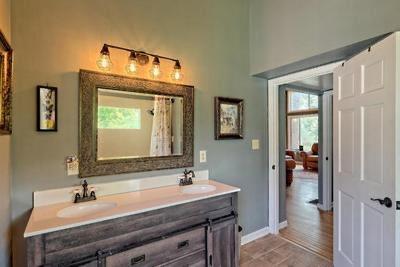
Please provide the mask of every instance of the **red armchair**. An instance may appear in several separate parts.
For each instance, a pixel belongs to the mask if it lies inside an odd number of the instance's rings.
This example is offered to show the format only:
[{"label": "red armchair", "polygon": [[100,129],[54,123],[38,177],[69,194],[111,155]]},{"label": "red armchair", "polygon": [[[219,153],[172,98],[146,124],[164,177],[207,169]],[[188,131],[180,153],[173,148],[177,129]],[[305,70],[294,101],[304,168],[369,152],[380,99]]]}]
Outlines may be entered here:
[{"label": "red armchair", "polygon": [[293,169],[297,168],[296,167],[296,163],[294,159],[294,152],[289,150],[286,150],[285,160],[286,166],[286,186],[290,186],[293,181]]},{"label": "red armchair", "polygon": [[318,170],[318,143],[314,143],[311,148],[311,151],[307,152],[301,152],[301,156],[303,160],[303,167],[305,170],[309,169],[314,170]]}]

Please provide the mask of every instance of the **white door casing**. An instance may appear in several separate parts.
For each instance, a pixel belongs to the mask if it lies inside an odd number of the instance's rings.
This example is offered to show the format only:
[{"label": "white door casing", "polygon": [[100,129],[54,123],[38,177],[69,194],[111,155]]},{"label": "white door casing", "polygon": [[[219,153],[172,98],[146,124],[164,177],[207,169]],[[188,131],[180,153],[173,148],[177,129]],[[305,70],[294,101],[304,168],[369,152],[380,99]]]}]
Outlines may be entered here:
[{"label": "white door casing", "polygon": [[323,188],[323,198],[322,205],[318,205],[320,209],[327,211],[332,209],[332,173],[333,175],[332,168],[332,150],[333,142],[332,135],[333,113],[332,115],[333,95],[333,90],[326,92],[325,91],[322,97],[323,99],[322,111],[323,115],[323,146],[322,144],[323,152],[323,166],[322,170],[323,182],[322,186]]},{"label": "white door casing", "polygon": [[[399,34],[395,33],[374,45],[369,49],[355,56],[334,70],[334,124],[333,128],[334,146],[334,238],[334,265],[340,267],[354,266],[387,267],[395,266],[396,238],[396,160],[396,145],[398,146],[397,136],[400,132],[395,130],[398,125],[396,114],[396,108],[399,104],[395,99],[399,97],[398,82],[396,78],[396,45]],[[370,199],[390,197],[394,205],[390,208]]]},{"label": "white door casing", "polygon": [[279,168],[277,167],[280,164],[279,159],[279,116],[278,107],[279,85],[285,84],[309,78],[332,73],[334,69],[342,63],[342,61],[332,63],[294,73],[268,80],[268,93],[267,97],[268,109],[267,117],[268,117],[267,123],[268,127],[267,131],[268,135],[268,149],[266,157],[267,158],[268,174],[267,178],[269,194],[268,212],[269,218],[267,227],[268,227],[270,233],[278,235],[280,226],[279,221]]}]

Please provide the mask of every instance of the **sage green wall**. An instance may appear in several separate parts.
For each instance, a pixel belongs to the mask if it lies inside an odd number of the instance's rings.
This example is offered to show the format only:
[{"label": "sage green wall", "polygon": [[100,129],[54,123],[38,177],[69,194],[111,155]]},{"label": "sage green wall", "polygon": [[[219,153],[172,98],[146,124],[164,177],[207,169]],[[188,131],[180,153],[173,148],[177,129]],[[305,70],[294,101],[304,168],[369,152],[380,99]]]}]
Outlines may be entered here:
[{"label": "sage green wall", "polygon": [[[10,185],[11,173],[10,150],[11,138],[9,135],[3,136],[0,135],[0,266],[9,266],[10,252]],[[11,42],[11,22],[10,18],[11,10],[11,0],[0,0],[0,29],[3,33],[9,42]]]},{"label": "sage green wall", "polygon": [[[78,153],[78,72],[80,68],[94,69],[99,50],[104,42],[140,49],[169,56],[180,58],[185,74],[185,83],[195,85],[195,169],[209,169],[211,178],[241,187],[239,198],[240,221],[244,226],[245,234],[267,226],[267,184],[265,164],[266,151],[265,146],[266,111],[265,104],[266,94],[264,80],[249,77],[249,3],[243,0],[174,0],[166,1],[116,0],[112,1],[104,0],[12,0],[12,30],[15,52],[14,134],[12,139],[13,167],[12,204],[14,266],[24,266],[24,240],[22,236],[32,204],[32,191],[75,185],[80,182],[76,176],[67,177],[64,164],[65,156]],[[244,98],[245,108],[245,140],[214,141],[213,96],[224,96]],[[59,131],[55,133],[41,133],[35,131],[36,115],[36,85],[47,84],[59,87]],[[89,183],[112,181],[176,172],[180,170],[145,173],[90,178]],[[121,74],[128,55],[111,51],[116,72]],[[261,139],[262,149],[251,151],[251,138]],[[207,163],[199,164],[199,150],[207,150]],[[163,69],[164,74],[173,67],[170,62],[167,69]]]},{"label": "sage green wall", "polygon": [[332,1],[310,0],[304,1],[282,0],[250,0],[250,29],[251,73],[256,74],[304,59],[389,32],[400,29],[400,19],[399,15],[400,1],[396,0],[379,1],[375,0],[338,0]]}]

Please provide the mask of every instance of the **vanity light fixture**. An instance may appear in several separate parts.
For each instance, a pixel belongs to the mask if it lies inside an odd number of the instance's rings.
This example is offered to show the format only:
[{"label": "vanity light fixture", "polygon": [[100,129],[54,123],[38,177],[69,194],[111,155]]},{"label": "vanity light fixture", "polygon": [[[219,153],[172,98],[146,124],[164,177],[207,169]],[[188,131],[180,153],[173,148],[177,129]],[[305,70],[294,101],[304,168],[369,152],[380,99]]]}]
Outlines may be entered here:
[{"label": "vanity light fixture", "polygon": [[183,79],[183,75],[181,70],[181,66],[179,60],[178,60],[175,62],[174,69],[171,74],[171,79],[174,81],[178,81]]},{"label": "vanity light fixture", "polygon": [[98,60],[97,61],[97,65],[100,70],[105,71],[110,71],[112,66],[112,62],[111,62],[109,50],[107,45],[104,45],[100,53],[100,56]]},{"label": "vanity light fixture", "polygon": [[133,51],[132,50],[128,59],[128,62],[125,68],[127,73],[130,74],[135,74],[137,71],[137,60],[136,53]]},{"label": "vanity light fixture", "polygon": [[179,81],[183,79],[182,69],[180,63],[178,59],[171,58],[154,54],[148,53],[144,51],[139,51],[122,47],[106,44],[104,44],[101,50],[99,59],[97,61],[97,65],[100,70],[105,71],[110,71],[112,67],[112,64],[110,56],[109,48],[112,48],[126,51],[130,53],[125,69],[128,74],[136,74],[138,70],[139,66],[145,66],[149,61],[149,57],[153,57],[152,65],[150,71],[149,71],[151,78],[156,79],[160,78],[162,73],[160,67],[160,59],[162,59],[175,62],[172,72],[170,76],[173,81]]},{"label": "vanity light fixture", "polygon": [[160,66],[160,62],[158,57],[154,57],[151,69],[150,70],[150,75],[153,79],[157,79],[160,78],[161,74]]}]

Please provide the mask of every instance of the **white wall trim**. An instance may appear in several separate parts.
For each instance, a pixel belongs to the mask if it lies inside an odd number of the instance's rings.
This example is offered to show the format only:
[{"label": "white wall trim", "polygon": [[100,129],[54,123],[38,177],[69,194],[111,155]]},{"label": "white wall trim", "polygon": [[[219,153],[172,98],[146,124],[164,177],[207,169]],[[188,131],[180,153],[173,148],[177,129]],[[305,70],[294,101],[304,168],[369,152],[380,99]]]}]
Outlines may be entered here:
[{"label": "white wall trim", "polygon": [[341,61],[306,70],[269,80],[268,81],[268,94],[267,98],[268,108],[268,112],[267,116],[269,149],[268,148],[267,162],[269,169],[268,173],[269,175],[268,179],[269,189],[269,229],[271,233],[276,234],[279,232],[279,131],[278,118],[279,114],[278,109],[278,105],[279,101],[278,96],[279,85],[280,85],[325,74],[332,73],[335,68],[344,62]]},{"label": "white wall trim", "polygon": [[[332,151],[333,145],[332,146],[333,138],[333,131],[332,127],[333,117],[333,112],[332,108],[333,102],[333,91],[328,91],[323,94],[323,157],[323,161],[322,178],[323,182],[322,187],[323,192],[322,205],[317,206],[322,210],[327,211],[332,209],[332,172],[332,160],[333,155]],[[325,159],[328,158],[328,160]]]},{"label": "white wall trim", "polygon": [[287,227],[288,225],[288,221],[286,220],[280,223],[279,224],[279,230],[280,230]]},{"label": "white wall trim", "polygon": [[[257,230],[242,237],[241,241],[241,245],[244,245],[248,243],[263,237],[271,233],[269,229],[269,227],[264,227],[264,228]],[[288,222],[286,221],[282,221],[284,222],[279,223],[279,229],[282,229],[287,227],[288,226]]]},{"label": "white wall trim", "polygon": [[[178,184],[178,177],[182,175],[180,172],[176,174],[166,175],[151,177],[118,181],[107,183],[89,184],[90,187],[94,185],[97,196],[102,196],[136,191]],[[81,186],[69,187],[39,191],[33,192],[33,203],[34,207],[66,202],[72,201],[74,196],[74,189],[81,189]],[[200,171],[196,171],[196,176],[195,180],[209,180],[209,170],[202,170]]]},{"label": "white wall trim", "polygon": [[263,237],[269,234],[270,232],[268,227],[265,227],[248,234],[244,236],[242,236],[241,243],[241,245],[244,245],[255,240]]}]

